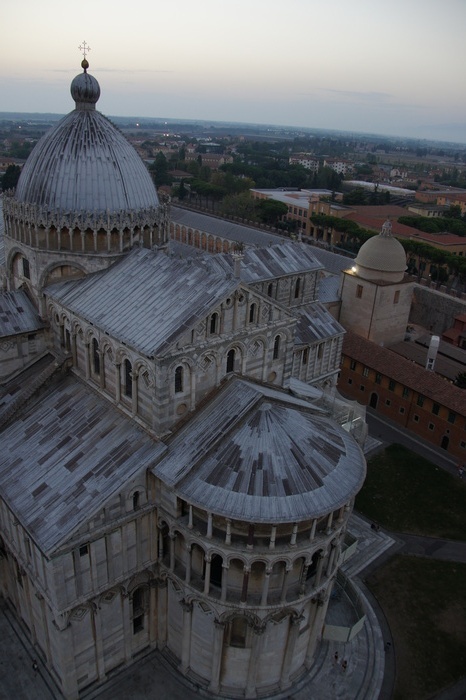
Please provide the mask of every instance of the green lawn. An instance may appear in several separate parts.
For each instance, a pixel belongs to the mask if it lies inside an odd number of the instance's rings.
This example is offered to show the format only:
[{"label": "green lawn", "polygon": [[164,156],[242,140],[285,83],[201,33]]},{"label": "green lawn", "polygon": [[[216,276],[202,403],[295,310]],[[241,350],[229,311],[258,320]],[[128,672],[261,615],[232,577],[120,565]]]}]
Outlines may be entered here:
[{"label": "green lawn", "polygon": [[459,540],[466,540],[466,479],[462,481],[457,475],[451,475],[427,460],[411,452],[402,446],[394,444],[369,460],[367,477],[364,485],[356,500],[355,508],[370,519],[393,531]]},{"label": "green lawn", "polygon": [[387,619],[393,636],[396,659],[396,679],[394,700],[426,700],[433,697],[436,693],[460,680],[466,674],[466,565],[416,557],[399,555],[394,557],[384,566],[367,578],[366,583],[379,602]]},{"label": "green lawn", "polygon": [[[395,556],[365,580],[380,604],[389,623],[393,635],[397,669],[394,700],[426,700],[461,679],[466,674],[466,565],[400,554]],[[453,476],[399,445],[392,445],[369,461],[367,479],[356,501],[355,509],[390,531],[441,537],[456,540],[466,540],[466,481]]]}]

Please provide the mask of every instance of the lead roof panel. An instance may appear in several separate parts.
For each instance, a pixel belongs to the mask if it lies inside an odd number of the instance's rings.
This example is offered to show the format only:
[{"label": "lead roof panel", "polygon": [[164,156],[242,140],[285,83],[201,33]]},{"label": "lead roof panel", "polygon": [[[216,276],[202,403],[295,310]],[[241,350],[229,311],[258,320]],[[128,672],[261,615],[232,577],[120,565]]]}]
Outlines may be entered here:
[{"label": "lead roof panel", "polygon": [[329,418],[317,414],[307,402],[293,397],[285,392],[271,391],[234,378],[207,407],[194,417],[170,442],[166,456],[153,468],[154,474],[173,487],[182,498],[208,511],[231,518],[254,522],[298,521],[321,515],[346,503],[359,490],[365,475],[365,460],[358,446],[348,434]]},{"label": "lead roof panel", "polygon": [[47,295],[65,305],[73,312],[86,319],[110,335],[131,346],[148,356],[152,356],[163,353],[179,334],[198,323],[227,296],[231,295],[238,286],[239,281],[230,276],[216,273],[215,268],[207,262],[183,260],[144,249],[137,249],[107,270],[89,276],[81,280],[57,284],[47,288]]},{"label": "lead roof panel", "polygon": [[5,501],[36,543],[46,554],[50,554],[71,536],[75,530],[102,508],[107,500],[120,490],[132,476],[145,469],[165,451],[165,446],[149,437],[146,433],[81,382],[72,377],[68,377],[22,414],[19,419],[5,428],[2,434],[2,450],[0,456],[0,490]]}]

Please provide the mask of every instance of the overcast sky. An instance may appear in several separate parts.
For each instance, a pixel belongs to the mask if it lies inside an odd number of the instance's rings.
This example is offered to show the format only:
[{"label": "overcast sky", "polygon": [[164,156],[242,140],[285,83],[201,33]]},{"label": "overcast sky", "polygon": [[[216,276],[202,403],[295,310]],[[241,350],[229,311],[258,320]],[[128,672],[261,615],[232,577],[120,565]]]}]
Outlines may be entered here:
[{"label": "overcast sky", "polygon": [[100,83],[101,95],[97,108],[107,115],[231,121],[324,128],[466,142],[466,0],[235,0],[189,0],[121,2],[114,0],[1,0],[2,47],[0,69],[0,111],[18,111],[68,113],[74,106],[68,86],[80,69],[82,56],[77,47],[85,40],[91,48],[88,57],[91,72]]}]

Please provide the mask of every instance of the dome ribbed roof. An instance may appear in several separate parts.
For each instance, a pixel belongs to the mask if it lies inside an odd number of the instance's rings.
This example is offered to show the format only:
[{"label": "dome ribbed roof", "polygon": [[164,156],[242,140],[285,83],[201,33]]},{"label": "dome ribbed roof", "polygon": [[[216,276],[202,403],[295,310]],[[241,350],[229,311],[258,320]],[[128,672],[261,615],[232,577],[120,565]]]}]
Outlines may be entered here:
[{"label": "dome ribbed roof", "polygon": [[399,273],[403,274],[406,269],[406,253],[401,243],[391,235],[391,223],[387,220],[383,225],[381,233],[368,239],[361,247],[354,262],[359,266],[372,270],[391,273]]},{"label": "dome ribbed roof", "polygon": [[33,150],[23,168],[16,190],[15,199],[20,202],[37,205],[52,212],[72,214],[87,213],[99,214],[106,213],[153,210],[159,206],[156,190],[148,170],[139,156],[126,139],[110,121],[94,108],[100,94],[100,88],[96,79],[87,74],[87,62],[83,62],[84,73],[79,75],[72,81],[71,92],[76,102],[76,109],[67,115],[40,140]]}]

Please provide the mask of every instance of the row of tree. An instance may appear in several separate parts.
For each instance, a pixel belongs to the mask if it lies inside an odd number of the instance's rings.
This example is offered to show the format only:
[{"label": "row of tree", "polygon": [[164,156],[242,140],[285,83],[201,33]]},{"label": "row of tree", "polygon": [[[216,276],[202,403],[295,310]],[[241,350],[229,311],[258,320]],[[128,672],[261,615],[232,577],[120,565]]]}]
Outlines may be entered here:
[{"label": "row of tree", "polygon": [[[406,252],[408,272],[417,276],[419,282],[427,273],[433,281],[444,283],[452,282],[457,287],[465,288],[466,282],[466,258],[442,251],[426,243],[409,239],[400,240]],[[354,221],[350,221],[336,217],[320,214],[311,216],[311,221],[318,227],[336,231],[343,234],[339,247],[354,253],[358,251],[361,245],[372,236],[377,235],[358,226]]]}]

